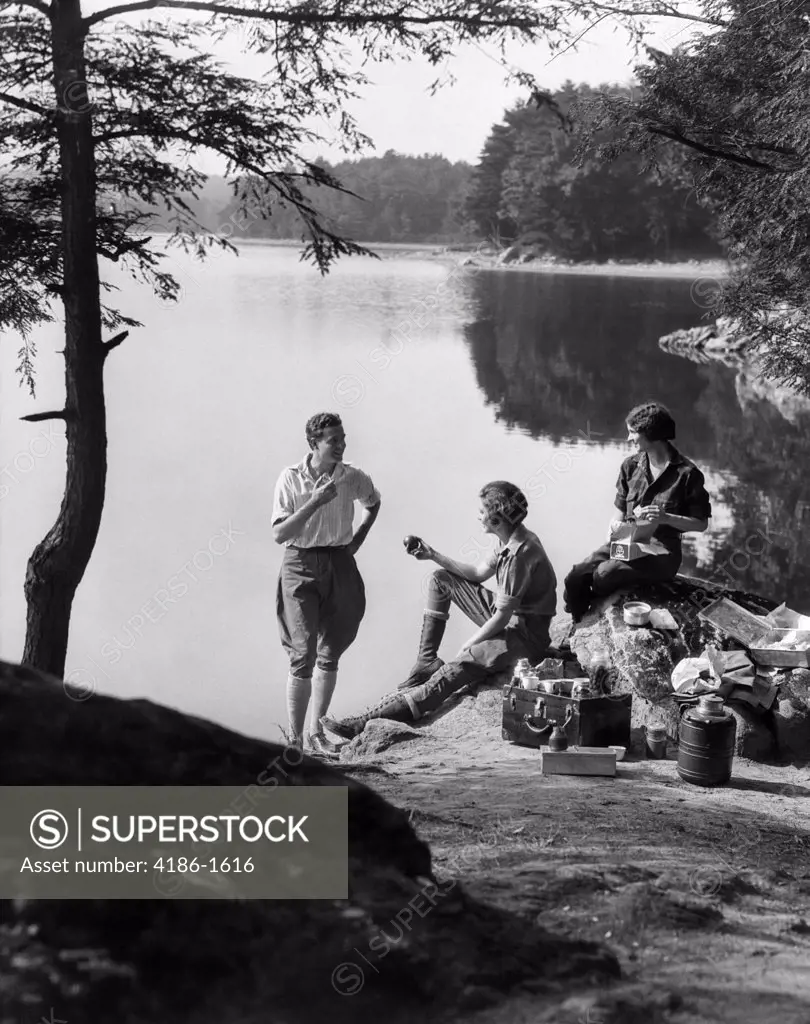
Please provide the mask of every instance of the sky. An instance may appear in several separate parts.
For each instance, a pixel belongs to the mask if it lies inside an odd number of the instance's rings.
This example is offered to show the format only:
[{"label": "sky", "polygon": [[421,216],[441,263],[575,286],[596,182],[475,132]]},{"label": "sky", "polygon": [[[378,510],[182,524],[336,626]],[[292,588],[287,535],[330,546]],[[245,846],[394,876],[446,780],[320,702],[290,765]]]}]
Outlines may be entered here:
[{"label": "sky", "polygon": [[[398,61],[364,68],[371,84],[363,88],[361,98],[349,108],[360,129],[373,139],[374,148],[363,155],[380,155],[390,149],[409,154],[441,154],[453,160],[476,162],[492,124],[501,120],[504,111],[525,95],[519,87],[505,84],[505,72],[491,48],[472,44],[461,47],[455,57],[438,70],[424,60]],[[575,50],[553,57],[548,47],[512,45],[506,56],[512,65],[531,72],[545,87],[553,89],[568,79],[595,85],[609,82],[623,85],[632,79],[637,58],[624,32],[606,21],[586,35]],[[665,51],[682,42],[695,26],[677,19],[657,19],[651,23],[650,43]],[[222,42],[216,51],[233,70],[246,75],[259,68],[258,58],[242,55],[239,30],[234,30],[233,37]],[[327,141],[302,154],[309,159],[321,156],[334,161],[345,157],[334,141],[336,134],[327,124],[314,126]],[[209,174],[222,169],[217,157],[196,157],[194,162]],[[88,14],[111,5],[109,0],[85,0],[83,11]],[[456,79],[431,96],[428,88],[437,77],[447,78],[451,75]],[[155,13],[127,15],[127,21],[142,20]]]},{"label": "sky", "polygon": [[[437,70],[420,61],[375,66],[369,74],[374,84],[365,89],[362,99],[351,108],[362,129],[373,138],[378,155],[389,149],[411,154],[440,153],[453,160],[476,161],[492,125],[502,119],[504,111],[526,95],[518,86],[505,84],[505,71],[492,52],[481,47],[465,46],[445,68],[445,75],[452,73],[456,80],[431,97],[428,88],[437,76]],[[513,47],[508,55],[513,64],[532,73],[542,85],[553,90],[569,78],[575,82],[624,84],[632,81],[634,65],[639,62],[623,33],[605,24],[583,40],[576,51],[553,58],[546,46]],[[651,42],[664,51],[684,39],[684,22],[662,23]],[[327,158],[339,156],[338,149],[321,153]]]}]

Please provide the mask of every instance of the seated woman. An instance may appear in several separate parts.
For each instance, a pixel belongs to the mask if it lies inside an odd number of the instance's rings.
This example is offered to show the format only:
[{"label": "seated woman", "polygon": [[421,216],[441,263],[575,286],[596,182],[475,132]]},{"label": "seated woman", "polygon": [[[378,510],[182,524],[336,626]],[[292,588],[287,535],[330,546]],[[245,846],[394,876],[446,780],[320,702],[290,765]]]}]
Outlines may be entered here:
[{"label": "seated woman", "polygon": [[610,559],[610,541],[592,553],[582,562],[574,566],[565,580],[565,606],[577,623],[586,612],[593,598],[602,598],[621,588],[645,581],[662,581],[674,578],[682,562],[681,536],[684,532],[705,532],[712,512],[702,472],[671,443],[675,435],[675,422],[667,409],[659,403],[648,402],[634,408],[627,416],[628,439],[636,448],[636,453],[623,462],[619,473],[615,503],[620,514],[610,522],[609,537],[613,536],[622,523],[632,521],[654,525],[653,539],[665,549],[661,554],[647,555],[628,561]]},{"label": "seated woman", "polygon": [[[419,541],[411,552],[419,559],[431,559],[442,567],[431,575],[416,664],[395,693],[361,715],[339,721],[325,717],[320,720],[328,730],[346,739],[361,733],[369,719],[384,718],[410,723],[437,709],[446,698],[463,687],[509,669],[523,656],[535,662],[545,657],[549,644],[549,627],[556,610],[556,576],[539,538],[522,524],[528,509],[527,498],[517,486],[505,481],[494,481],[481,489],[479,518],[484,532],[495,535],[502,544],[482,566],[459,563]],[[445,664],[437,655],[452,602],[478,627],[453,660]],[[494,576],[496,584],[494,592],[480,584]]]}]

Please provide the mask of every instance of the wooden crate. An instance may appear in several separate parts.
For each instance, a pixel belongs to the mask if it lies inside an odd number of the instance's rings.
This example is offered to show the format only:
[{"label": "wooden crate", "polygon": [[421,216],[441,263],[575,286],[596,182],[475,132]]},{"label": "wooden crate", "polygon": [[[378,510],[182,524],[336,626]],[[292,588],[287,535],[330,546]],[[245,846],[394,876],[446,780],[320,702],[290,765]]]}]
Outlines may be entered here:
[{"label": "wooden crate", "polygon": [[571,747],[564,751],[550,751],[547,747],[543,747],[540,754],[542,775],[560,774],[571,775],[616,777],[616,751],[608,749],[595,747]]}]

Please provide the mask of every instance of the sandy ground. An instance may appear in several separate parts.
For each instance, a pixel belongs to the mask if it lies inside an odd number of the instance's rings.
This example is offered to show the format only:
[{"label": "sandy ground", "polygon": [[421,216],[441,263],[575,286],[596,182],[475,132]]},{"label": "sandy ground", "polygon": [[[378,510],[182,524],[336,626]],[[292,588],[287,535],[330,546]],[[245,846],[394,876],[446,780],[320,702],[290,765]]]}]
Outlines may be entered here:
[{"label": "sandy ground", "polygon": [[[676,751],[660,762],[626,755],[615,779],[540,775],[538,751],[507,744],[493,723],[500,692],[484,691],[476,698],[466,697],[444,718],[368,763],[367,781],[394,803],[411,810],[412,824],[433,849],[437,875],[460,878],[472,894],[526,915],[556,933],[603,942],[620,958],[624,979],[618,989],[600,993],[572,992],[566,1002],[551,1009],[541,997],[521,996],[500,1007],[477,1012],[467,1019],[491,1024],[553,1021],[557,1024],[653,1024],[657,1021],[806,1024],[810,1021],[810,769],[793,767],[773,768],[737,759],[729,785],[709,790],[683,782],[676,773]],[[637,1014],[638,999],[664,1001],[669,1008]]]}]

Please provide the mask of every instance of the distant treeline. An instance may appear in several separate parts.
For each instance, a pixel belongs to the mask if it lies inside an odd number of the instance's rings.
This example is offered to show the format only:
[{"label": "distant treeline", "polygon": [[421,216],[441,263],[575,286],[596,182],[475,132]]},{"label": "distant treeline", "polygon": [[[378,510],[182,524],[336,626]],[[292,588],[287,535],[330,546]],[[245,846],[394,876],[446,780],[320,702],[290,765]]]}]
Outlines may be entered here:
[{"label": "distant treeline", "polygon": [[[390,151],[381,156],[337,163],[317,162],[354,195],[316,186],[304,190],[333,233],[362,242],[425,243],[473,243],[483,238],[528,244],[538,253],[584,260],[676,258],[718,255],[712,215],[697,204],[676,146],[665,164],[650,170],[638,154],[625,153],[610,161],[595,156],[594,147],[584,150],[575,126],[598,90],[566,83],[548,105],[520,104],[505,113],[503,122],[492,127],[477,165],[450,161],[439,155],[409,156]],[[255,238],[300,239],[305,230],[295,209],[279,202],[268,220],[239,215],[229,185],[214,175],[190,206],[207,230]],[[168,212],[155,212],[155,228],[172,228]]]},{"label": "distant treeline", "polygon": [[[479,234],[532,243],[538,251],[572,259],[604,260],[610,258],[676,258],[717,254],[720,247],[714,236],[714,218],[697,204],[681,153],[674,145],[658,169],[645,168],[642,156],[627,152],[610,161],[595,155],[596,144],[610,144],[606,137],[584,141],[589,106],[598,96],[597,88],[567,83],[545,105],[520,104],[505,113],[504,122],[492,128],[474,172],[466,208]],[[612,86],[612,93],[630,92]]]},{"label": "distant treeline", "polygon": [[[331,164],[321,159],[317,163],[339,180],[352,195],[325,187],[306,187],[301,189],[318,210],[331,232],[363,242],[444,243],[474,241],[474,227],[464,208],[473,169],[472,165],[462,162],[454,163],[439,155],[410,156],[388,151],[381,157],[371,157]],[[305,229],[295,208],[280,202],[274,205],[272,218],[266,219],[252,218],[239,213],[230,188],[222,178],[210,178],[198,201],[189,200],[189,205],[201,223],[210,231],[260,238],[299,239]],[[167,212],[155,212],[155,228],[171,229],[171,221]]]}]

